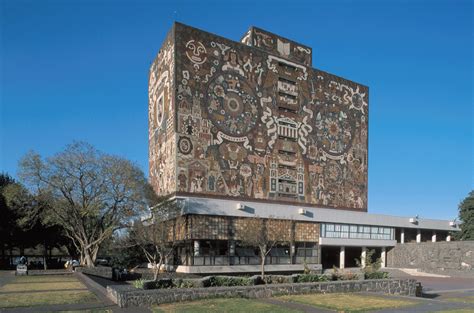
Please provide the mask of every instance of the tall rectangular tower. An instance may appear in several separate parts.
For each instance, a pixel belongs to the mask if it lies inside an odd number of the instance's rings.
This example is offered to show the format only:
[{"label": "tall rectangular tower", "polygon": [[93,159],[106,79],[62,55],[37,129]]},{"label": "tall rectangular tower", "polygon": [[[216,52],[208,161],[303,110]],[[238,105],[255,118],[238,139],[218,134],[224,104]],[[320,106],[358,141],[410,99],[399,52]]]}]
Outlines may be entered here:
[{"label": "tall rectangular tower", "polygon": [[367,211],[367,187],[368,87],[322,71],[312,68],[312,50],[308,47],[252,26],[239,43],[179,23],[175,23],[150,71],[149,97],[150,179],[158,194],[192,195],[203,197],[219,197],[316,206]]}]

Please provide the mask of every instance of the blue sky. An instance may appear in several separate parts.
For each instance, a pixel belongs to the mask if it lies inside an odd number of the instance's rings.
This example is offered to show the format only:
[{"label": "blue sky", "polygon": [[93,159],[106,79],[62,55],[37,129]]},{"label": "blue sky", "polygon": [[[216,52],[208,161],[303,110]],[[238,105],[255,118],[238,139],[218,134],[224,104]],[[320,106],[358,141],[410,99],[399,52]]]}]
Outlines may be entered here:
[{"label": "blue sky", "polygon": [[147,71],[174,19],[238,41],[251,24],[313,47],[313,66],[370,86],[369,116],[369,212],[438,218],[452,218],[456,216],[458,203],[474,188],[473,33],[473,2],[457,0],[435,1],[221,1],[43,1],[1,0],[0,98],[1,104],[0,137],[0,170],[16,175],[18,161],[30,148],[48,157],[74,140],[86,140],[105,152],[121,155],[136,162],[147,173]]}]

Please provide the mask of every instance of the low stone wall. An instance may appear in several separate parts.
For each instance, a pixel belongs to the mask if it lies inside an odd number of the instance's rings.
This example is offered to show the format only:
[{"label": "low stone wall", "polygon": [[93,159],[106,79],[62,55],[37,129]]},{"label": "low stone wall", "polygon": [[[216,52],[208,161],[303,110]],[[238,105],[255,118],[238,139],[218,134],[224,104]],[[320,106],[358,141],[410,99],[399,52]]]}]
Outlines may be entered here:
[{"label": "low stone wall", "polygon": [[142,290],[129,286],[120,285],[107,287],[108,297],[121,307],[158,305],[159,304],[213,298],[228,298],[232,297],[255,298],[265,298],[274,296],[285,295],[317,293],[356,292],[364,291],[409,296],[415,296],[416,286],[416,280],[408,279],[388,279],[384,280],[367,280],[303,283],[260,285],[255,286],[221,287],[195,288]]},{"label": "low stone wall", "polygon": [[472,271],[474,267],[474,241],[456,241],[452,242],[442,242],[412,243],[398,244],[387,253],[387,266],[397,268],[417,268],[426,271],[438,271],[451,270]]},{"label": "low stone wall", "polygon": [[86,268],[88,267],[76,267],[75,271],[80,272],[81,272],[85,274],[90,275],[101,277],[109,279],[112,279],[112,268],[110,267],[105,267],[99,266],[101,267]]}]

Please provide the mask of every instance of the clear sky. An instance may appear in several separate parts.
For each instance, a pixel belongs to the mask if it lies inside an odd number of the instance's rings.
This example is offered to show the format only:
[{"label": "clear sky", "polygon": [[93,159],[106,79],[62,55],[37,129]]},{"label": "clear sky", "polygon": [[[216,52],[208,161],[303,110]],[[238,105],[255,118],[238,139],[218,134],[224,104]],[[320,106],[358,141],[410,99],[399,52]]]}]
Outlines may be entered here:
[{"label": "clear sky", "polygon": [[438,218],[452,218],[456,216],[458,203],[474,188],[473,87],[473,2],[457,0],[355,1],[175,1],[81,1],[1,0],[0,94],[1,108],[0,133],[0,170],[16,176],[18,160],[31,148],[48,157],[75,140],[85,140],[105,152],[121,155],[136,162],[147,174],[147,73],[150,65],[174,20],[238,41],[250,25],[255,25],[312,47],[314,67],[370,86],[369,115],[369,212]]}]

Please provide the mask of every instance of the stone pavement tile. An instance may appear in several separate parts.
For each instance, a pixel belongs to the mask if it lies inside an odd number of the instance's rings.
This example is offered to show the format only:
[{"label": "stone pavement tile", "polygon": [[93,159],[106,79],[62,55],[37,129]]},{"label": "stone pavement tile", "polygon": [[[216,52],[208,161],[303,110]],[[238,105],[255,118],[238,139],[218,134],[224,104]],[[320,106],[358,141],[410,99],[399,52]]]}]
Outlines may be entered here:
[{"label": "stone pavement tile", "polygon": [[321,308],[319,308],[309,305],[297,303],[278,300],[273,298],[265,298],[263,299],[257,299],[257,302],[258,301],[274,305],[285,308],[296,310],[307,313],[332,313],[337,312],[332,310]]}]

